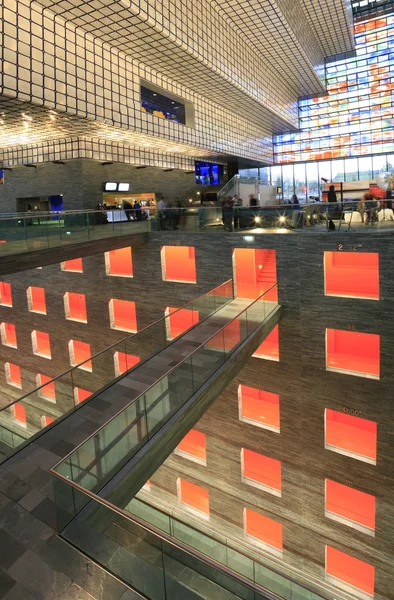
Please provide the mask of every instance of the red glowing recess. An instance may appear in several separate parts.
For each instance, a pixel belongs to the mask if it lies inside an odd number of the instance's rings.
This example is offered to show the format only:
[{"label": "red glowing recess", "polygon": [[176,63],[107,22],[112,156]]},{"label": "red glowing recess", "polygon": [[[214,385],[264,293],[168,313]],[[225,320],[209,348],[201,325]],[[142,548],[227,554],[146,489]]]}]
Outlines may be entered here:
[{"label": "red glowing recess", "polygon": [[240,420],[277,432],[280,432],[280,399],[279,395],[247,386],[241,384],[238,389],[239,411],[239,416]]},{"label": "red glowing recess", "polygon": [[233,250],[233,267],[236,293],[237,297],[253,299],[257,298],[265,292],[267,293],[264,297],[265,300],[274,301],[278,301],[277,286],[272,291],[268,291],[277,282],[276,261],[276,250],[241,248],[237,248]]},{"label": "red glowing recess", "polygon": [[324,259],[325,281],[325,295],[379,300],[379,257],[378,253],[353,252],[324,252]]},{"label": "red glowing recess", "polygon": [[236,318],[233,320],[207,342],[207,347],[216,349],[220,351],[226,350],[229,351],[239,344],[241,340],[241,329],[240,331],[241,323],[240,318]]},{"label": "red glowing recess", "polygon": [[199,511],[209,516],[209,495],[208,490],[178,477],[178,492],[180,501],[189,507]]},{"label": "red glowing recess", "polygon": [[126,247],[120,249],[112,250],[105,253],[105,257],[106,273],[108,275],[133,278],[132,247]]},{"label": "red glowing recess", "polygon": [[241,458],[244,478],[252,483],[261,484],[263,487],[270,488],[275,492],[281,492],[282,485],[281,474],[281,461],[269,457],[244,448],[241,449]]},{"label": "red glowing recess", "polygon": [[330,546],[326,546],[326,574],[346,583],[372,596],[374,593],[374,566],[353,557]]},{"label": "red glowing recess", "polygon": [[264,341],[259,347],[253,355],[253,357],[275,361],[279,361],[280,356],[279,347],[279,327],[277,324],[274,328]]},{"label": "red glowing recess", "polygon": [[353,522],[371,530],[375,530],[375,520],[376,498],[373,496],[360,491],[353,488],[336,482],[326,478],[326,513],[331,513],[349,521]]},{"label": "red glowing recess", "polygon": [[380,375],[380,336],[375,334],[368,334],[359,332],[330,329],[326,329],[326,366],[327,370],[335,371],[353,375],[362,376],[370,378],[379,379]]},{"label": "red glowing recess", "polygon": [[161,248],[162,280],[169,281],[187,283],[196,283],[195,247],[186,246],[164,246]]},{"label": "red glowing recess", "polygon": [[69,340],[69,346],[70,362],[71,366],[76,366],[78,365],[80,369],[92,372],[92,361],[90,360],[91,354],[90,344],[75,340]]},{"label": "red glowing recess", "polygon": [[134,355],[128,354],[122,352],[116,351],[114,354],[114,360],[115,376],[119,376],[131,369],[140,362],[140,357]]},{"label": "red glowing recess", "polygon": [[12,297],[11,284],[9,283],[4,282],[0,282],[0,305],[5,306],[12,307]]},{"label": "red glowing recess", "polygon": [[42,428],[46,427],[47,426],[54,422],[54,419],[48,416],[44,415],[42,415],[41,420]]},{"label": "red glowing recess", "polygon": [[206,462],[206,436],[204,433],[191,429],[186,435],[179,444],[177,448],[177,452],[188,455],[202,461]]},{"label": "red glowing recess", "polygon": [[172,307],[167,307],[165,311],[166,317],[166,325],[167,339],[171,340],[181,335],[199,321],[199,311],[188,309],[179,309]]},{"label": "red glowing recess", "polygon": [[40,331],[34,330],[31,334],[33,353],[39,356],[46,358],[51,359],[51,354],[50,337],[48,333]]},{"label": "red glowing recess", "polygon": [[335,411],[330,409],[325,409],[325,448],[372,464],[376,464],[377,454],[377,423],[369,420]]},{"label": "red glowing recess", "polygon": [[74,387],[74,396],[75,400],[77,403],[81,403],[91,396],[92,396],[92,392],[89,391],[78,387]]},{"label": "red glowing recess", "polygon": [[87,323],[87,318],[86,299],[85,294],[76,293],[72,292],[66,292],[63,297],[64,301],[65,316],[67,320],[72,320],[80,322]]},{"label": "red glowing recess", "polygon": [[19,366],[9,362],[5,362],[5,371],[6,379],[7,383],[15,387],[22,388],[21,371]]},{"label": "red glowing recess", "polygon": [[244,526],[246,535],[250,536],[270,546],[279,550],[283,550],[283,529],[282,524],[245,507],[244,512]]},{"label": "red glowing recess", "polygon": [[27,292],[28,310],[31,312],[35,312],[41,314],[47,314],[46,304],[45,289],[40,287],[35,287],[31,286],[27,288]]},{"label": "red glowing recess", "polygon": [[1,337],[2,344],[10,347],[17,348],[16,328],[14,324],[2,322],[0,327]]},{"label": "red glowing recess", "polygon": [[74,259],[66,261],[61,263],[61,269],[62,271],[83,273],[83,262],[82,258],[76,258],[78,259]]},{"label": "red glowing recess", "polygon": [[14,415],[15,419],[20,425],[25,426],[26,426],[26,413],[25,409],[23,405],[19,403],[16,403],[12,406],[14,406]]},{"label": "red glowing recess", "polygon": [[43,386],[39,391],[39,395],[44,398],[54,401],[56,400],[55,382],[52,379],[52,378],[42,374],[37,374],[37,387]]},{"label": "red glowing recess", "polygon": [[137,332],[136,302],[121,300],[114,299],[110,299],[109,306],[110,324],[112,329],[115,329],[133,333]]}]

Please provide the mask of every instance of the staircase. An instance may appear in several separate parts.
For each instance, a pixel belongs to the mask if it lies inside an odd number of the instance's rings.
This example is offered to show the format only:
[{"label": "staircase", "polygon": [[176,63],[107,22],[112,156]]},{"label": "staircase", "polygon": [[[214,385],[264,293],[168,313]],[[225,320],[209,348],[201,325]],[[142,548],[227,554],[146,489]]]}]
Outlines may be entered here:
[{"label": "staircase", "polygon": [[261,285],[261,289],[265,290],[272,286],[277,280],[276,267],[276,255],[275,250],[264,250],[260,259],[258,263],[256,279],[257,283]]}]

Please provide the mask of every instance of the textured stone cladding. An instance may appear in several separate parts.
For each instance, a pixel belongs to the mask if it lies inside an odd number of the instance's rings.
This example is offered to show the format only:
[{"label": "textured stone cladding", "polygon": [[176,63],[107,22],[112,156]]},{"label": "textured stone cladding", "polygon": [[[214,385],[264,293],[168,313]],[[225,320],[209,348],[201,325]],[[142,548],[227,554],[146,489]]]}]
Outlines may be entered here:
[{"label": "textured stone cladding", "polygon": [[118,163],[103,166],[99,161],[89,160],[70,160],[63,165],[49,163],[41,164],[34,168],[19,167],[6,172],[4,185],[0,186],[0,203],[2,212],[15,212],[17,208],[16,198],[47,197],[51,195],[63,195],[63,210],[72,210],[95,209],[103,200],[104,183],[108,181],[130,183],[130,192],[139,193],[162,193],[168,196],[186,198],[196,190],[195,175],[182,170],[177,170],[166,172],[157,167],[151,167],[144,169],[137,169],[129,165]]},{"label": "textured stone cladding", "polygon": [[[184,512],[177,502],[177,478],[182,477],[209,490],[210,515],[209,528],[248,545],[243,533],[243,509],[249,508],[283,524],[283,553],[280,559],[253,546],[262,563],[292,570],[293,576],[319,582],[333,598],[359,598],[325,582],[325,546],[330,545],[375,567],[375,599],[393,599],[394,582],[393,561],[394,517],[393,490],[394,437],[392,392],[394,381],[393,271],[394,239],[391,235],[334,233],[318,235],[258,235],[250,245],[237,235],[189,235],[189,242],[196,245],[197,265],[205,265],[199,272],[199,278],[210,277],[211,271],[231,272],[231,250],[235,247],[255,247],[276,249],[280,304],[284,307],[284,315],[279,325],[280,362],[252,358],[194,428],[206,434],[207,466],[201,466],[173,453],[151,479],[150,491],[144,495],[157,505],[177,507],[179,516],[199,528],[204,526],[203,521]],[[338,250],[340,243],[344,251],[379,252],[380,301],[324,296],[324,250]],[[380,381],[325,371],[325,328],[348,329],[380,335]],[[324,412],[326,408],[338,411],[353,411],[361,417],[376,422],[378,429],[376,466],[324,449]],[[376,497],[376,529],[374,537],[325,517],[325,481],[326,477]],[[239,421],[237,391],[240,384],[280,394],[280,434]],[[241,447],[282,461],[282,496],[278,497],[243,483],[241,472]]]}]

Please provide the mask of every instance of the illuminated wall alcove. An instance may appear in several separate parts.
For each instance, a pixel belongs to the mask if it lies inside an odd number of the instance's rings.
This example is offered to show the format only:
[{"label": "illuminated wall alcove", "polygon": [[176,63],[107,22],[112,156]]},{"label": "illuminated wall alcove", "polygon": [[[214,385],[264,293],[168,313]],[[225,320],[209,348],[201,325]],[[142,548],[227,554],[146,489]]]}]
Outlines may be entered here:
[{"label": "illuminated wall alcove", "polygon": [[161,246],[161,253],[162,279],[168,281],[195,284],[196,282],[196,273],[195,248],[191,246]]},{"label": "illuminated wall alcove", "polygon": [[178,445],[174,453],[183,457],[205,466],[206,464],[206,436],[205,434],[194,429],[191,429]]},{"label": "illuminated wall alcove", "polygon": [[325,409],[325,448],[332,451],[348,456],[355,459],[375,465],[377,458],[377,423],[369,420],[330,409]]},{"label": "illuminated wall alcove", "polygon": [[277,287],[271,291],[268,291],[277,281],[276,262],[276,250],[244,248],[235,248],[232,255],[233,265],[233,271],[235,286],[236,296],[242,298],[248,298],[253,299],[257,298],[267,291],[265,299],[271,301],[278,301]]},{"label": "illuminated wall alcove", "polygon": [[326,367],[328,371],[333,371],[341,373],[374,379],[380,379],[380,336],[375,334],[369,334],[356,331],[352,331],[332,329],[326,329]]},{"label": "illuminated wall alcove", "polygon": [[353,252],[339,252],[324,252],[325,294],[331,296],[338,296],[352,298],[379,300],[379,253]]},{"label": "illuminated wall alcove", "polygon": [[254,358],[264,359],[279,362],[280,357],[279,342],[279,325],[276,325],[270,333],[255,352],[253,355]]},{"label": "illuminated wall alcove", "polygon": [[375,497],[347,485],[341,484],[330,479],[326,479],[325,484],[325,513],[327,517],[349,526],[369,535],[375,536],[375,521],[376,501]]},{"label": "illuminated wall alcove", "polygon": [[244,385],[238,385],[238,396],[239,420],[253,425],[279,433],[280,431],[280,399],[278,394],[273,393]]},{"label": "illuminated wall alcove", "polygon": [[374,587],[375,571],[374,566],[357,558],[328,545],[326,547],[326,579],[337,586],[352,594],[355,594],[357,598],[366,599],[372,598],[374,594]]},{"label": "illuminated wall alcove", "polygon": [[167,307],[165,310],[166,322],[166,334],[168,340],[172,340],[181,335],[186,331],[199,322],[199,311],[188,309],[178,309],[174,307]]}]

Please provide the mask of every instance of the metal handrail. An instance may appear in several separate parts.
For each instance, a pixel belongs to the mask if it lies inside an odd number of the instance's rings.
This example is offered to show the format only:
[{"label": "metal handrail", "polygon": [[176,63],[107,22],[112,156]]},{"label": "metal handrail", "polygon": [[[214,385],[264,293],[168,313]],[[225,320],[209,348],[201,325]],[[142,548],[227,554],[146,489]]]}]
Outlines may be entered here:
[{"label": "metal handrail", "polygon": [[[176,540],[169,535],[152,525],[147,523],[141,519],[114,505],[105,499],[84,488],[78,484],[57,472],[53,468],[48,471],[54,476],[73,487],[79,492],[94,501],[129,521],[136,524],[144,530],[172,546],[197,559],[211,567],[223,572],[230,577],[235,580],[242,583],[257,593],[266,595],[268,600],[283,600],[283,598],[268,590],[258,585],[224,565],[185,544],[179,540]],[[298,582],[294,581],[297,585],[313,592]],[[322,600],[332,600],[325,596],[321,596]],[[281,575],[279,571],[275,571],[277,574]],[[291,581],[290,578],[283,576],[287,579]],[[81,512],[85,507],[78,511]]]},{"label": "metal handrail", "polygon": [[197,352],[211,340],[216,337],[231,323],[237,319],[248,310],[266,294],[279,284],[275,283],[265,291],[247,307],[240,312],[237,316],[233,318],[227,323],[213,334],[196,348],[189,355],[185,357],[176,365],[170,369],[149,386],[140,394],[132,400],[90,435],[63,458],[58,461],[53,468],[57,468],[60,464],[64,462],[75,453],[89,440],[127,409],[134,403],[162,380],[174,371],[181,365],[192,357]]},{"label": "metal handrail", "polygon": [[[168,318],[170,315],[166,315],[153,322],[134,334],[125,337],[121,340],[109,346],[80,363],[63,372],[44,384],[32,390],[23,396],[11,402],[3,407],[0,407],[0,413],[9,408],[16,403],[20,402],[29,396],[59,379],[74,371],[83,365],[115,347],[135,337]],[[231,278],[211,290],[190,301],[172,313],[171,316],[179,311],[196,302],[203,297],[211,294],[221,287],[233,281]],[[177,337],[168,342],[167,347],[180,338]],[[145,361],[136,364],[134,368],[141,366]],[[187,330],[187,332],[198,324],[204,321],[198,321],[195,325]],[[130,371],[131,369],[119,377],[125,377]],[[115,377],[112,381],[114,381],[119,378]]]}]

